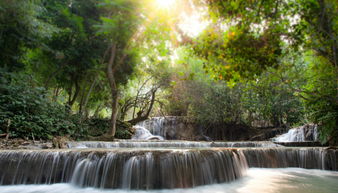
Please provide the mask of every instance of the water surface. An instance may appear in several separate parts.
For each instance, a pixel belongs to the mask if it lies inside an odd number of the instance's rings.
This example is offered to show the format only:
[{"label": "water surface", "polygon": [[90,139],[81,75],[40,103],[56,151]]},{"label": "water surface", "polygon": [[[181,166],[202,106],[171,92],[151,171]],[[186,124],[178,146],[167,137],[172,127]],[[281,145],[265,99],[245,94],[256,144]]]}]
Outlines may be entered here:
[{"label": "water surface", "polygon": [[159,192],[160,193],[337,193],[338,187],[338,172],[318,170],[311,170],[295,168],[273,169],[264,169],[252,168],[248,170],[247,175],[239,180],[229,183],[210,185],[187,189],[158,190],[146,191],[117,190],[86,188],[81,188],[68,184],[38,185],[24,185],[0,186],[0,193],[143,193],[148,192],[155,193]]}]

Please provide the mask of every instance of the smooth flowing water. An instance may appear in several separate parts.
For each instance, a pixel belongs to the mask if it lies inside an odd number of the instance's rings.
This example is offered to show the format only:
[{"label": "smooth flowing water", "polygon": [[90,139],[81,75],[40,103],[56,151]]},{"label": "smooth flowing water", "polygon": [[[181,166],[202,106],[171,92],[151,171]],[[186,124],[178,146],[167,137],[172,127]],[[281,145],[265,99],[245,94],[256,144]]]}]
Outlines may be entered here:
[{"label": "smooth flowing water", "polygon": [[338,187],[338,172],[318,170],[309,170],[296,168],[274,169],[266,169],[251,168],[248,171],[246,176],[234,182],[228,183],[209,185],[186,189],[170,189],[145,191],[139,190],[135,191],[131,190],[123,190],[121,189],[113,190],[90,188],[81,188],[68,184],[38,185],[20,185],[0,186],[0,193],[146,193],[144,192],[159,193],[337,193]]},{"label": "smooth flowing water", "polygon": [[159,189],[186,188],[209,184],[229,182],[242,177],[245,173],[248,167],[245,157],[242,152],[232,149],[182,149],[178,150],[162,149],[143,150],[141,149],[118,149],[114,150],[100,149],[88,149],[79,151],[70,150],[52,151],[6,151],[0,152],[0,165],[2,169],[0,176],[0,185],[19,184],[34,184],[71,183],[76,186],[87,187],[110,188],[137,189]]},{"label": "smooth flowing water", "polygon": [[163,139],[174,140],[208,140],[206,141],[211,140],[209,137],[205,136],[200,128],[190,122],[186,117],[174,116],[167,116],[163,117],[153,117],[144,121],[137,123],[136,127],[141,127],[147,129],[152,135],[159,136],[163,137]]},{"label": "smooth flowing water", "polygon": [[211,142],[201,141],[182,141],[170,140],[156,141],[128,140],[124,140],[126,141],[120,140],[122,141],[110,142],[84,141],[80,142],[68,142],[67,144],[68,148],[78,148],[76,149],[85,148],[192,148],[205,147],[203,148],[212,147],[265,147],[269,148],[276,147],[281,147],[281,146],[269,141],[257,141],[229,142],[225,142],[215,141]]},{"label": "smooth flowing water", "polygon": [[139,126],[145,128],[150,131],[153,135],[161,136],[164,138],[166,138],[168,134],[167,135],[168,131],[171,135],[175,135],[175,132],[177,128],[178,118],[174,116],[172,117],[168,116],[166,117],[153,117],[137,124],[137,126]]},{"label": "smooth flowing water", "polygon": [[299,142],[314,141],[318,141],[318,136],[317,125],[313,125],[309,124],[311,125],[306,125],[296,128],[291,129],[286,133],[273,138],[272,139],[273,141],[280,142]]},{"label": "smooth flowing water", "polygon": [[144,127],[143,126],[135,125],[137,126],[133,126],[133,128],[135,131],[134,135],[132,137],[133,140],[164,140],[164,138],[163,137],[158,135],[154,135],[148,130]]},{"label": "smooth flowing water", "polygon": [[[178,141],[157,140],[153,141],[145,140],[122,140],[111,142],[97,142],[93,141],[79,142],[67,142],[68,149],[54,150],[0,150],[0,193],[76,193],[133,192],[142,192],[146,190],[152,192],[188,192],[227,192],[231,193],[252,192],[262,192],[266,193],[273,192],[289,193],[322,192],[336,192],[338,183],[332,183],[338,179],[338,150],[333,148],[315,147],[285,147],[269,141],[265,142],[232,142]],[[288,168],[286,169],[262,169],[264,168]]]},{"label": "smooth flowing water", "polygon": [[318,148],[238,148],[208,147],[206,148],[183,148],[179,149],[161,148],[129,148],[61,150],[31,151],[27,150],[11,151],[0,151],[0,185],[21,184],[44,184],[69,183],[81,187],[92,187],[114,189],[160,189],[189,188],[199,186],[233,181],[245,176],[248,167],[277,168],[293,167],[311,169],[338,170],[338,151],[334,149]]}]

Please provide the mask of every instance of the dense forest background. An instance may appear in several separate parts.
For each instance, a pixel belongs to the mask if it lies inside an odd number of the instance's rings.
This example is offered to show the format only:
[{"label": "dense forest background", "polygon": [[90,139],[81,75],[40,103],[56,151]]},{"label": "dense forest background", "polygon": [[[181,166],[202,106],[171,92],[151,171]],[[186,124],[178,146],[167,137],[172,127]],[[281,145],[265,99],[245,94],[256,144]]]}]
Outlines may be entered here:
[{"label": "dense forest background", "polygon": [[84,139],[90,136],[108,135],[123,138],[130,137],[129,126],[152,116],[184,116],[206,130],[222,130],[239,125],[250,127],[291,127],[309,123],[319,124],[321,141],[325,142],[338,143],[338,4],[336,0],[202,0],[169,0],[164,3],[158,0],[1,0],[0,7],[0,135],[34,139],[50,139],[54,136],[68,136],[75,139]]}]

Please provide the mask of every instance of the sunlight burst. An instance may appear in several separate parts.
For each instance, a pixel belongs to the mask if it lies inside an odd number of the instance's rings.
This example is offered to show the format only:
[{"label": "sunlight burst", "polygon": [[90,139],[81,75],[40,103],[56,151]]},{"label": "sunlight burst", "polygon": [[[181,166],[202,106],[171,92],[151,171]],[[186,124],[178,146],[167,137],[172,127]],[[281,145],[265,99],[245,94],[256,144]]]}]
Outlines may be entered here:
[{"label": "sunlight burst", "polygon": [[187,35],[191,37],[195,37],[199,35],[207,26],[210,23],[207,21],[203,21],[201,17],[198,13],[196,13],[192,15],[188,15],[184,13],[181,16],[182,20],[179,24],[179,26]]},{"label": "sunlight burst", "polygon": [[156,0],[156,2],[159,8],[164,9],[169,9],[175,4],[176,0]]}]

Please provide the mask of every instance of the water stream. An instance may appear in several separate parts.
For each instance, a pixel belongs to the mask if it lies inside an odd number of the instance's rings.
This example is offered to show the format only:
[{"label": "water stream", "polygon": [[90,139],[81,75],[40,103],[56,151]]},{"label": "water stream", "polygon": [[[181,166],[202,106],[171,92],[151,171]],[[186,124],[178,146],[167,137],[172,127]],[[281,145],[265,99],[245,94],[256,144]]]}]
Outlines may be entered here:
[{"label": "water stream", "polygon": [[314,141],[318,141],[318,135],[317,125],[315,125],[309,124],[311,125],[306,125],[299,127],[291,129],[286,133],[275,137],[271,140],[278,142],[301,142]]},{"label": "water stream", "polygon": [[85,188],[80,188],[71,184],[35,185],[18,185],[0,186],[0,193],[144,193],[148,192],[153,193],[336,193],[338,189],[338,172],[325,171],[321,170],[309,170],[293,168],[277,169],[266,169],[251,168],[248,171],[246,176],[236,181],[229,183],[215,184],[186,189],[180,189],[148,190],[144,191],[140,190],[128,190],[118,189],[112,190],[92,188],[93,187]]},{"label": "water stream", "polygon": [[[223,193],[256,193],[260,192],[269,193],[300,193],[311,192],[336,193],[338,189],[338,150],[333,148],[317,147],[286,147],[278,145],[271,141],[245,141],[239,142],[163,140],[162,136],[153,134],[142,126],[137,126],[134,140],[122,140],[111,142],[101,142],[93,141],[67,142],[68,149],[54,150],[0,150],[0,193],[103,193],[107,192],[118,193],[144,192],[183,193],[212,193],[216,192]],[[304,140],[309,139],[309,130],[289,131],[288,136],[305,136]],[[300,139],[300,137],[293,137],[292,139]]]},{"label": "water stream", "polygon": [[161,136],[166,139],[168,136],[169,135],[174,136],[178,126],[179,118],[178,118],[174,116],[168,116],[166,117],[153,117],[147,120],[141,122],[137,124],[137,126],[145,128],[151,132],[151,134],[159,136]]},{"label": "water stream", "polygon": [[211,147],[271,147],[269,148],[276,147],[282,147],[270,141],[251,141],[231,142],[227,142],[215,141],[211,142],[201,141],[190,141],[168,140],[158,141],[136,140],[121,140],[114,142],[100,142],[94,141],[72,142],[67,143],[68,148],[78,148],[76,149],[83,148],[162,148],[187,148],[206,147],[204,148]]},{"label": "water stream", "polygon": [[134,131],[134,135],[132,137],[133,140],[163,140],[164,138],[162,136],[158,135],[153,135],[149,130],[142,126],[136,125],[137,126],[133,126]]},{"label": "water stream", "polygon": [[188,188],[219,183],[231,182],[245,176],[248,168],[256,167],[265,168],[285,168],[289,167],[338,171],[338,151],[334,149],[319,148],[293,148],[273,147],[247,148],[207,147],[173,148],[159,147],[157,148],[136,148],[86,149],[46,150],[32,151],[28,150],[12,151],[0,151],[0,164],[1,168],[0,179],[0,185],[21,184],[44,184],[69,183],[78,187],[86,187],[124,189],[163,189]]}]

